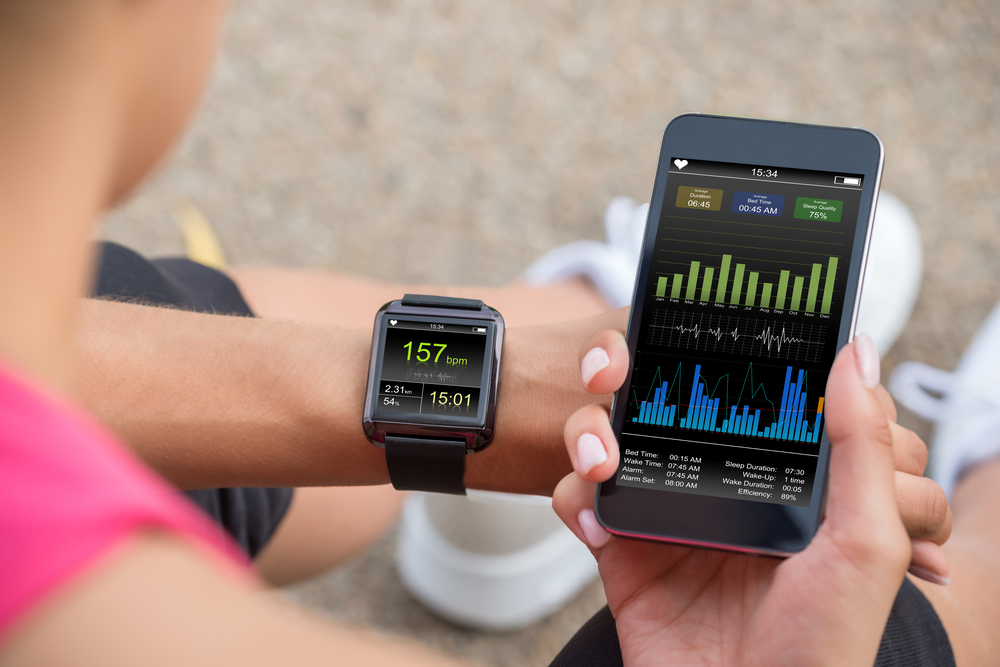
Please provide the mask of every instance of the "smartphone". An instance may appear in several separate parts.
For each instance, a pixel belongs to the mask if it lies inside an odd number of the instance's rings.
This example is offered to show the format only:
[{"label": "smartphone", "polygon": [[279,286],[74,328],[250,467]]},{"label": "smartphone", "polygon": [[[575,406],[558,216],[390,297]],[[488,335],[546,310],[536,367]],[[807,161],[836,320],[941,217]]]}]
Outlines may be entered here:
[{"label": "smartphone", "polygon": [[777,556],[800,552],[816,533],[822,516],[830,447],[824,431],[824,390],[837,351],[852,339],[883,161],[881,139],[867,130],[685,113],[671,120],[664,134],[627,331],[631,368],[625,383],[613,398],[612,425],[620,446],[620,464],[615,476],[599,487],[596,502],[597,519],[612,534],[704,547]]}]

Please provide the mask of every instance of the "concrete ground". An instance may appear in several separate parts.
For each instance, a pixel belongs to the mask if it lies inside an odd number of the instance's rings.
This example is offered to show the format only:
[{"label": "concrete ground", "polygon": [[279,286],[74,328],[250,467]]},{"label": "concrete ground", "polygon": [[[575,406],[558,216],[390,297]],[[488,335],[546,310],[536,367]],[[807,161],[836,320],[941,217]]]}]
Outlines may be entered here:
[{"label": "concrete ground", "polygon": [[[513,279],[534,258],[557,244],[581,238],[600,238],[602,210],[615,194],[648,200],[662,131],[671,117],[686,110],[857,126],[877,131],[887,147],[883,188],[900,196],[915,212],[925,242],[924,286],[910,326],[885,360],[884,373],[906,358],[951,368],[984,315],[1000,298],[1000,237],[1000,4],[986,0],[841,0],[837,2],[705,0],[698,2],[543,0],[298,0],[242,0],[233,7],[216,73],[200,114],[173,159],[124,209],[110,216],[104,235],[148,254],[182,253],[181,239],[170,213],[183,200],[194,202],[215,224],[231,263],[269,263],[333,268],[390,280],[501,285]],[[401,589],[391,566],[391,535],[364,558],[296,590],[297,597],[336,616],[420,638],[449,651],[493,665],[543,665],[601,602],[600,587],[592,587],[557,617],[521,633],[486,635],[456,629],[421,610]],[[928,437],[929,427],[904,413],[903,422]]]}]

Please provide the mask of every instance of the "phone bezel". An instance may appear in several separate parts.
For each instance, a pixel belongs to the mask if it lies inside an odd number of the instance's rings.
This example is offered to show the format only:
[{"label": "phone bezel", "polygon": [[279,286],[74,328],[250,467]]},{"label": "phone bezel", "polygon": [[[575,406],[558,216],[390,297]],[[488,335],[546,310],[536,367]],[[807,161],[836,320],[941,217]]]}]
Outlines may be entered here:
[{"label": "phone bezel", "polygon": [[[672,119],[664,132],[626,335],[631,355],[636,349],[644,302],[636,296],[645,294],[658,224],[663,208],[672,157],[792,169],[802,169],[863,175],[862,191],[845,299],[837,337],[837,350],[852,341],[884,157],[880,137],[865,129],[697,114],[683,114]],[[824,431],[809,507],[799,507],[620,486],[613,479],[600,485],[594,502],[597,519],[612,534],[711,548],[769,555],[787,555],[804,549],[818,529],[824,507],[830,444]],[[616,438],[620,440],[627,404],[626,395],[631,382],[631,370],[612,404],[611,422]]]}]

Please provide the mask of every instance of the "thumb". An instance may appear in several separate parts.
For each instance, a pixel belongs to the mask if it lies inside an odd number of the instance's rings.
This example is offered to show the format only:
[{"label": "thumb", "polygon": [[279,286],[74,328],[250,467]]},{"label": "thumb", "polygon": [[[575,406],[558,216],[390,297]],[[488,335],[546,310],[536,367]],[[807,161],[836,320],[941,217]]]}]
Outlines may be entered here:
[{"label": "thumb", "polygon": [[878,355],[869,336],[862,334],[840,352],[832,368],[827,385],[827,432],[831,447],[826,521],[824,526],[842,546],[860,550],[876,558],[899,558],[902,569],[909,560],[910,544],[898,512],[895,491],[895,471],[890,424],[875,391],[879,377]]}]

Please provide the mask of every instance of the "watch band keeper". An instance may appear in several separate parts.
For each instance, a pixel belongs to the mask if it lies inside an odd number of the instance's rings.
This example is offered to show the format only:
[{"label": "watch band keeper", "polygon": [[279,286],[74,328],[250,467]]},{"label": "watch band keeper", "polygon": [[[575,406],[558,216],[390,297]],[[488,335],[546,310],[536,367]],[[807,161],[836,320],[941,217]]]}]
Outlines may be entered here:
[{"label": "watch band keeper", "polygon": [[429,295],[405,294],[401,301],[401,305],[406,306],[446,308],[470,310],[480,311],[484,305],[482,300]]}]

